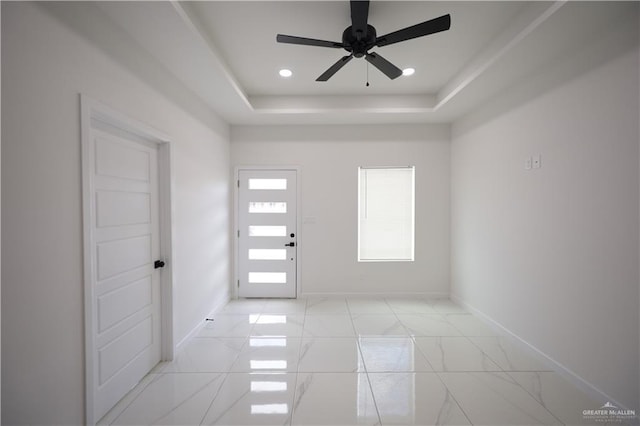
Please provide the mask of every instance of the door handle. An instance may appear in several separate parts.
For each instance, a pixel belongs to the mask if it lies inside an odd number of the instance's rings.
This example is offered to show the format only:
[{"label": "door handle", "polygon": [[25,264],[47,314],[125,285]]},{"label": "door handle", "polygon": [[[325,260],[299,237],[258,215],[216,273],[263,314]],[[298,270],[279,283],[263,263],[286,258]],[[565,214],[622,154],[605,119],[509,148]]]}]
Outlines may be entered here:
[{"label": "door handle", "polygon": [[161,260],[156,260],[154,263],[154,269],[163,268],[165,266],[165,262]]},{"label": "door handle", "polygon": [[295,242],[291,242],[287,244],[285,244],[285,247],[295,247]]}]

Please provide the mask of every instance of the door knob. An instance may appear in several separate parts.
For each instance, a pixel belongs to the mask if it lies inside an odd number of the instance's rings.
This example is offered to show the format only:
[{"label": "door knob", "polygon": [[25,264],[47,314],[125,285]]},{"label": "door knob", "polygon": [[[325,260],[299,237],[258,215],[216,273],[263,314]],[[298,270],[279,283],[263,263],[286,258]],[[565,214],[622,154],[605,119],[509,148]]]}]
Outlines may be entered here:
[{"label": "door knob", "polygon": [[163,268],[165,266],[165,262],[161,260],[156,260],[154,263],[154,269]]},{"label": "door knob", "polygon": [[291,243],[285,244],[285,247],[295,247],[295,243],[293,242],[289,242]]}]

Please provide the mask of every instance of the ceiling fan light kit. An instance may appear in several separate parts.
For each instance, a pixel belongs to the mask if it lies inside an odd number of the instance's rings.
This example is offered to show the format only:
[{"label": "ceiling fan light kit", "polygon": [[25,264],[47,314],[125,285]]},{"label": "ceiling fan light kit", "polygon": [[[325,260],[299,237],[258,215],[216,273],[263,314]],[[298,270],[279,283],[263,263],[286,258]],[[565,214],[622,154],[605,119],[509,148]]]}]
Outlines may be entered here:
[{"label": "ceiling fan light kit", "polygon": [[375,28],[368,24],[369,1],[362,1],[350,0],[352,25],[346,28],[342,35],[342,42],[336,42],[288,35],[278,34],[276,38],[277,42],[282,43],[333,48],[341,48],[350,53],[341,58],[315,80],[318,81],[327,81],[339,70],[354,58],[364,57],[366,61],[374,66],[392,80],[403,75],[403,71],[377,53],[368,51],[375,47],[380,47],[444,31],[450,29],[451,19],[449,14],[427,21],[378,37]]}]

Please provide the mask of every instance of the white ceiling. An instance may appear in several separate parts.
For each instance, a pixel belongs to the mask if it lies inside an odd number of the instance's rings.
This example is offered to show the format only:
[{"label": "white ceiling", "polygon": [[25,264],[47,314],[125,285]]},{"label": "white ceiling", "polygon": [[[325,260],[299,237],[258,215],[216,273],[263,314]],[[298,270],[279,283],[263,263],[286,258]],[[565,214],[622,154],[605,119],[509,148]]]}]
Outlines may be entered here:
[{"label": "white ceiling", "polygon": [[[230,124],[410,123],[451,122],[501,92],[514,87],[601,36],[637,10],[636,2],[489,2],[371,1],[369,21],[380,35],[449,13],[452,21],[451,30],[373,50],[401,68],[412,67],[417,70],[413,76],[390,80],[371,65],[368,70],[370,86],[366,87],[367,61],[355,58],[327,82],[315,82],[316,78],[344,54],[344,50],[276,43],[277,33],[336,41],[341,41],[342,32],[350,24],[349,1],[211,1],[207,2],[99,2],[92,4],[133,39],[134,44],[156,60],[184,86]],[[289,80],[279,77],[278,70],[282,68],[290,68],[294,74]]]},{"label": "white ceiling", "polygon": [[[341,57],[346,54],[345,50],[281,44],[275,42],[277,32],[340,42],[344,29],[350,25],[349,1],[331,1],[326,2],[215,2],[189,3],[186,7],[201,19],[205,31],[209,33],[238,79],[249,95],[265,95],[416,94],[427,94],[435,92],[464,67],[471,57],[498,34],[523,7],[525,3],[510,3],[374,2],[370,8],[369,21],[381,35],[449,13],[453,22],[452,30],[372,50],[377,52],[401,68],[413,67],[419,72],[410,78],[391,80],[374,68],[370,69],[370,86],[366,87],[366,62],[363,58],[350,63],[326,83],[315,82],[316,78]],[[296,74],[290,79],[279,78],[278,69],[290,68]]]}]

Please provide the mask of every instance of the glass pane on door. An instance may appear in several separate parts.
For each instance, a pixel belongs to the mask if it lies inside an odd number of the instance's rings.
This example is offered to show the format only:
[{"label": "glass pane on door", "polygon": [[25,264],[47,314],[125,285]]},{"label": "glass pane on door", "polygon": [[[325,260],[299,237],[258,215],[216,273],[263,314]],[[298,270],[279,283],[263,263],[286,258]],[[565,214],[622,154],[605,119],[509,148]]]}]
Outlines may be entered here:
[{"label": "glass pane on door", "polygon": [[287,202],[249,202],[249,213],[287,213]]},{"label": "glass pane on door", "polygon": [[254,237],[286,237],[286,226],[269,226],[249,225],[249,236]]},{"label": "glass pane on door", "polygon": [[287,282],[287,274],[284,272],[249,272],[248,277],[248,283],[283,284]]},{"label": "glass pane on door", "polygon": [[287,179],[249,179],[248,186],[250,190],[287,190]]},{"label": "glass pane on door", "polygon": [[249,249],[248,254],[248,258],[251,260],[285,260],[287,256],[287,252],[286,249]]}]

